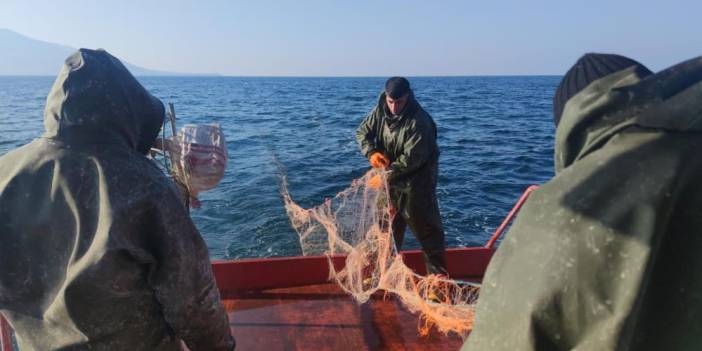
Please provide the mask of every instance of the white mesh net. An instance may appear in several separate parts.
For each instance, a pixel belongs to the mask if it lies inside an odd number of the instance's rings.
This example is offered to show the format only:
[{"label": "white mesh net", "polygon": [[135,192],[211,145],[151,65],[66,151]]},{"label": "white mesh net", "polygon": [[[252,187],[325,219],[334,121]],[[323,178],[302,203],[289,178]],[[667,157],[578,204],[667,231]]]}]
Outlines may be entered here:
[{"label": "white mesh net", "polygon": [[[287,213],[294,228],[299,234],[303,255],[347,255],[344,269],[336,270],[329,260],[330,278],[360,303],[366,302],[371,295],[381,290],[394,295],[412,312],[420,316],[419,332],[425,336],[433,326],[443,333],[456,333],[465,337],[472,328],[474,309],[479,290],[478,285],[449,279],[438,275],[420,276],[407,267],[396,250],[391,231],[392,210],[384,171],[372,169],[361,178],[354,180],[348,188],[315,207],[306,210],[295,203],[288,192],[284,175],[281,187]],[[382,181],[378,188],[369,186],[369,180],[378,175]]]}]

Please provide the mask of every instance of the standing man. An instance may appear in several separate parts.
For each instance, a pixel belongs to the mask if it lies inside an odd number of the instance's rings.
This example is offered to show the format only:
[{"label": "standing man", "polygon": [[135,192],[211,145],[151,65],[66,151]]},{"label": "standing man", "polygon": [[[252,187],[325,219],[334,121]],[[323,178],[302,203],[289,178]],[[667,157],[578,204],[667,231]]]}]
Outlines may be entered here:
[{"label": "standing man", "polygon": [[146,90],[117,59],[105,51],[81,49],[67,59],[47,99],[44,120],[46,131],[43,136],[0,157],[0,311],[15,329],[21,350],[116,350],[179,351],[182,339],[192,351],[230,351],[235,345],[213,275],[206,245],[185,209],[171,181],[145,156],[158,135],[164,116],[164,105]]},{"label": "standing man", "polygon": [[[374,168],[386,168],[391,201],[396,211],[391,225],[397,250],[401,248],[407,224],[421,244],[428,273],[437,274],[446,274],[444,231],[442,227],[436,192],[439,152],[437,142],[437,130],[434,121],[415,99],[408,80],[403,77],[393,77],[386,80],[385,89],[373,110],[368,114],[357,130],[356,137],[362,152]],[[378,183],[380,179],[374,179],[371,183]]]}]

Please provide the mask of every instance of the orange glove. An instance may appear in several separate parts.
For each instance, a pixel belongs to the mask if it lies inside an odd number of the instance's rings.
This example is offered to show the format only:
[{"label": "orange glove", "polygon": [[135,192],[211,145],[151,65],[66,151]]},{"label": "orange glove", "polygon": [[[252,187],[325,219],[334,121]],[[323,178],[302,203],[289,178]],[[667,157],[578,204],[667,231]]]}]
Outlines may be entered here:
[{"label": "orange glove", "polygon": [[370,163],[373,168],[383,168],[388,166],[390,162],[384,154],[380,152],[375,152],[370,156],[369,161]]},{"label": "orange glove", "polygon": [[382,178],[380,174],[377,174],[369,179],[367,182],[367,186],[370,188],[375,189],[380,189],[380,186],[381,188],[383,182]]}]

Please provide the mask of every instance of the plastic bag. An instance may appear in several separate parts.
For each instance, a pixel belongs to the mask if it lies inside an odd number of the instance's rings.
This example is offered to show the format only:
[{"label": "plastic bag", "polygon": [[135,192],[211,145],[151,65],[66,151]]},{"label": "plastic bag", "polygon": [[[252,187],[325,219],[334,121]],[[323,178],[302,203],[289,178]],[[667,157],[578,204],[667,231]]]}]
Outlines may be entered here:
[{"label": "plastic bag", "polygon": [[199,192],[211,189],[217,186],[223,177],[228,159],[226,144],[223,132],[219,124],[209,124],[205,125],[185,124],[177,137],[176,144],[173,150],[174,162],[177,169],[176,173],[187,188],[192,198],[196,198]]}]

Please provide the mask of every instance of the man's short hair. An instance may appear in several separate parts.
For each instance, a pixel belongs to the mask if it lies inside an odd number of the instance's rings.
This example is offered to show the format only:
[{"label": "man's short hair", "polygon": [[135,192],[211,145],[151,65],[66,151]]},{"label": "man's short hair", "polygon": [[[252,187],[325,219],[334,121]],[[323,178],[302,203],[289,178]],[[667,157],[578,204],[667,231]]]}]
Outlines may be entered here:
[{"label": "man's short hair", "polygon": [[406,78],[402,77],[390,77],[386,82],[385,87],[385,91],[386,95],[393,99],[397,99],[402,97],[406,95],[406,94],[410,92],[410,83]]}]

